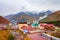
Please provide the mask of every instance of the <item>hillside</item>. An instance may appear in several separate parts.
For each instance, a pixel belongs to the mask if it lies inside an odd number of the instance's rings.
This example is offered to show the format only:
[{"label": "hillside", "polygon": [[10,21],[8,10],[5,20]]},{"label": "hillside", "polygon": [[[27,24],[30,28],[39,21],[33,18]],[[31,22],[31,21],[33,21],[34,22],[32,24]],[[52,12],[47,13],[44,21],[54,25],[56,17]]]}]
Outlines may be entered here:
[{"label": "hillside", "polygon": [[46,18],[40,21],[42,22],[53,21],[60,21],[60,10],[58,11],[57,11],[53,13]]},{"label": "hillside", "polygon": [[50,15],[46,18],[40,21],[41,22],[47,23],[50,24],[54,24],[56,26],[60,27],[60,10],[58,11],[57,11]]},{"label": "hillside", "polygon": [[5,16],[5,18],[9,19],[15,15],[16,14],[12,14]]},{"label": "hillside", "polygon": [[9,20],[8,20],[5,18],[1,16],[0,17],[0,24],[6,24],[10,23]]},{"label": "hillside", "polygon": [[10,18],[10,21],[14,21],[13,20],[17,22],[28,21],[33,21],[34,19],[34,18],[30,16],[23,12],[20,12]]}]

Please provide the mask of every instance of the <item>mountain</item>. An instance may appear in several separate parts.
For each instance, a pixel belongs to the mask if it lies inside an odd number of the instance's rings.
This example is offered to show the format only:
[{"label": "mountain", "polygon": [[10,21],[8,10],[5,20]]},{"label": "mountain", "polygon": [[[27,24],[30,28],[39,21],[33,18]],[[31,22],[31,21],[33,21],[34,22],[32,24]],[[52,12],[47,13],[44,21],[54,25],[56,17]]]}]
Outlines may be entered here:
[{"label": "mountain", "polygon": [[38,16],[35,18],[38,19],[41,17],[43,19],[52,14],[53,12],[49,10],[45,11],[46,10],[39,12]]},{"label": "mountain", "polygon": [[[16,14],[12,14],[4,17],[8,19],[12,22],[13,22],[26,21],[28,18],[29,20],[27,21],[32,21],[36,19],[40,19],[39,18],[44,16],[45,15],[49,15],[53,12],[49,10],[47,11],[35,12],[36,11],[28,12],[29,11],[24,12],[20,12]],[[21,18],[21,16],[22,16],[22,17]]]},{"label": "mountain", "polygon": [[49,15],[53,13],[52,12],[51,10],[44,11],[46,10],[42,11],[38,12],[40,13],[34,11],[32,12],[24,12],[26,13],[30,16],[35,17],[39,17],[37,16],[41,17],[45,15]]},{"label": "mountain", "polygon": [[60,10],[58,11],[57,11],[53,13],[46,18],[40,21],[42,22],[53,21],[60,21]]},{"label": "mountain", "polygon": [[[32,17],[36,18],[37,17],[41,17],[47,14],[48,15],[52,14],[52,11],[48,10],[47,11],[43,10],[45,11],[42,11],[38,12],[34,11],[28,12],[30,11],[23,12],[23,14],[26,14]],[[5,16],[5,17],[10,19],[11,17],[15,15],[16,14],[11,14],[7,16]],[[21,13],[20,11],[19,13]],[[18,13],[17,12],[17,14],[18,14]]]},{"label": "mountain", "polygon": [[53,11],[49,10],[48,9],[45,13],[49,15],[53,13]]},{"label": "mountain", "polygon": [[58,11],[57,11],[50,15],[44,19],[39,22],[41,22],[50,24],[54,24],[55,26],[60,27],[60,10]]},{"label": "mountain", "polygon": [[15,15],[16,14],[12,14],[5,16],[5,18],[9,19]]},{"label": "mountain", "polygon": [[44,14],[42,15],[46,14],[50,15],[48,14],[52,14],[53,11],[49,10],[45,11],[45,10],[42,11],[38,13],[40,14]]},{"label": "mountain", "polygon": [[1,16],[0,17],[0,24],[7,24],[11,22],[5,18]]},{"label": "mountain", "polygon": [[24,12],[30,16],[35,17],[39,16],[37,15],[39,14],[35,11],[31,11],[33,12]]},{"label": "mountain", "polygon": [[28,15],[24,12],[20,12],[10,18],[10,21],[20,22],[29,21],[33,21],[34,19],[34,18]]}]

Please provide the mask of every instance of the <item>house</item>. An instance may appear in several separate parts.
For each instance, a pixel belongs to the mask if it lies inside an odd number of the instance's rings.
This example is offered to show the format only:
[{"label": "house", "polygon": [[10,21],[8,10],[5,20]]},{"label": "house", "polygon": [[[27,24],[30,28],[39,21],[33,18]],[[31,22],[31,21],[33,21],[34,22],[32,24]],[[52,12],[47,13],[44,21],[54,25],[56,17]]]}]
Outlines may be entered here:
[{"label": "house", "polygon": [[50,30],[54,30],[55,26],[54,28],[54,24],[52,24],[40,23],[40,27],[44,29]]},{"label": "house", "polygon": [[28,26],[27,23],[27,22],[19,22],[18,25],[19,29],[22,29],[20,28],[24,26]]}]

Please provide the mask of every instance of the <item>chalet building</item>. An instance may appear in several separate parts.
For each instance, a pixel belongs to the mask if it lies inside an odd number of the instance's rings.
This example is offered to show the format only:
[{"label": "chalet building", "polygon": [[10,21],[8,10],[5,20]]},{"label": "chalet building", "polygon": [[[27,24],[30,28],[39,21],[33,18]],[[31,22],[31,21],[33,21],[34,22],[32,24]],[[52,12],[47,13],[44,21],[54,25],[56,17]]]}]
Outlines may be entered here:
[{"label": "chalet building", "polygon": [[28,22],[19,22],[18,25],[19,29],[24,26],[28,26],[27,23]]},{"label": "chalet building", "polygon": [[52,24],[40,23],[40,28],[46,29],[49,30],[54,30],[55,28],[54,24]]}]

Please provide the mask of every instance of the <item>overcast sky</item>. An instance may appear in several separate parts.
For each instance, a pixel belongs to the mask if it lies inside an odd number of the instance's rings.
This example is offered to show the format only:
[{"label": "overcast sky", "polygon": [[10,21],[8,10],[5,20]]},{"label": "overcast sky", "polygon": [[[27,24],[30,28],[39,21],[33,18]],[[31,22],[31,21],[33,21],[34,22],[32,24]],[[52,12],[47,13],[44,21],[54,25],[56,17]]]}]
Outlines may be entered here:
[{"label": "overcast sky", "polygon": [[0,15],[3,16],[11,14],[19,13],[18,12],[26,10],[29,11],[35,11],[48,10],[60,10],[60,0],[0,0]]}]

